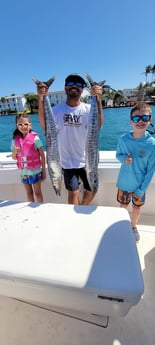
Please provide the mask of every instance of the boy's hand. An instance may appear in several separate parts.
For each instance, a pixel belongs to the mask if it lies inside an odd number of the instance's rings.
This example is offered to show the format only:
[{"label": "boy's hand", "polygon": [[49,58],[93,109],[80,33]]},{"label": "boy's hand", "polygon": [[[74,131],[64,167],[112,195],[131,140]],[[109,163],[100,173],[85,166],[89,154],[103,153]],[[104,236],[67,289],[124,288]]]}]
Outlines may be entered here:
[{"label": "boy's hand", "polygon": [[128,154],[125,162],[127,165],[132,164],[132,158],[129,152]]}]

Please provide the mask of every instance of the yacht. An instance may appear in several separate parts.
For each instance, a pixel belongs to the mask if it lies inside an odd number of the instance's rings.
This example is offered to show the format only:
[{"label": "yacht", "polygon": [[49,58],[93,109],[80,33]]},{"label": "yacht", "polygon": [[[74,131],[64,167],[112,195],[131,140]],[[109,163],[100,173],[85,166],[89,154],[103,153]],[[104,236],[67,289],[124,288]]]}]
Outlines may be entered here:
[{"label": "yacht", "polygon": [[56,196],[47,172],[46,180],[42,182],[42,189],[44,197],[44,204],[27,202],[24,188],[20,181],[19,171],[9,152],[0,153],[0,222],[1,226],[0,255],[0,344],[5,345],[66,345],[154,345],[155,333],[154,322],[155,298],[154,294],[155,286],[154,264],[155,260],[155,175],[146,193],[146,201],[142,209],[138,225],[138,230],[140,234],[140,241],[136,243],[131,227],[130,219],[131,207],[128,211],[119,207],[116,198],[117,191],[116,182],[119,170],[120,164],[115,157],[115,151],[100,151],[99,170],[99,190],[89,206],[76,206],[67,204],[67,195],[63,182],[61,196]]}]

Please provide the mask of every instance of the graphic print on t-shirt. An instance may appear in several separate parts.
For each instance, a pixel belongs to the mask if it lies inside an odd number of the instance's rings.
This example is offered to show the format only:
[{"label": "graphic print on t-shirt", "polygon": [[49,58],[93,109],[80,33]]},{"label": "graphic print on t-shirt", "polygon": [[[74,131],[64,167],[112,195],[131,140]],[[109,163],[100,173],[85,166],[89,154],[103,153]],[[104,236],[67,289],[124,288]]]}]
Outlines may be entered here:
[{"label": "graphic print on t-shirt", "polygon": [[67,114],[64,114],[64,119],[63,117],[64,122],[64,126],[75,126],[73,127],[81,126],[81,122],[80,120],[82,116],[83,115],[70,114],[71,113]]}]

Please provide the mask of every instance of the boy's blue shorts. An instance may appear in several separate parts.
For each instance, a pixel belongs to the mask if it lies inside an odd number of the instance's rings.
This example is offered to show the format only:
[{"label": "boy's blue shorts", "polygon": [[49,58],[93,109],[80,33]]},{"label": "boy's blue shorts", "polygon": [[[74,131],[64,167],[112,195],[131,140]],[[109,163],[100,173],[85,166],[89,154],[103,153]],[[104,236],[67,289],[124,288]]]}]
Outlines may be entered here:
[{"label": "boy's blue shorts", "polygon": [[41,172],[34,175],[28,176],[25,176],[27,175],[21,176],[21,182],[24,184],[35,184],[40,181],[42,177],[42,173]]}]

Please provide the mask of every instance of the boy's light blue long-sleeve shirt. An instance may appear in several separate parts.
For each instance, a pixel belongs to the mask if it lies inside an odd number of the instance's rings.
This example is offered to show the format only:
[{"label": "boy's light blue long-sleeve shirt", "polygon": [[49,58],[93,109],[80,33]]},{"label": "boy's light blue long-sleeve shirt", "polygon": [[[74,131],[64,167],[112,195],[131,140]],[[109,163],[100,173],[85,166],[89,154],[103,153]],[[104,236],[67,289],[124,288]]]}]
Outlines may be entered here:
[{"label": "boy's light blue long-sleeve shirt", "polygon": [[[117,187],[124,191],[129,191],[134,192],[137,196],[142,196],[145,192],[150,183],[154,173],[155,169],[155,139],[146,131],[142,137],[134,139],[132,132],[122,135],[119,141],[117,146],[116,157],[121,163],[121,167],[119,173],[117,181]],[[132,164],[125,164],[128,153],[130,153],[132,160]]]}]

